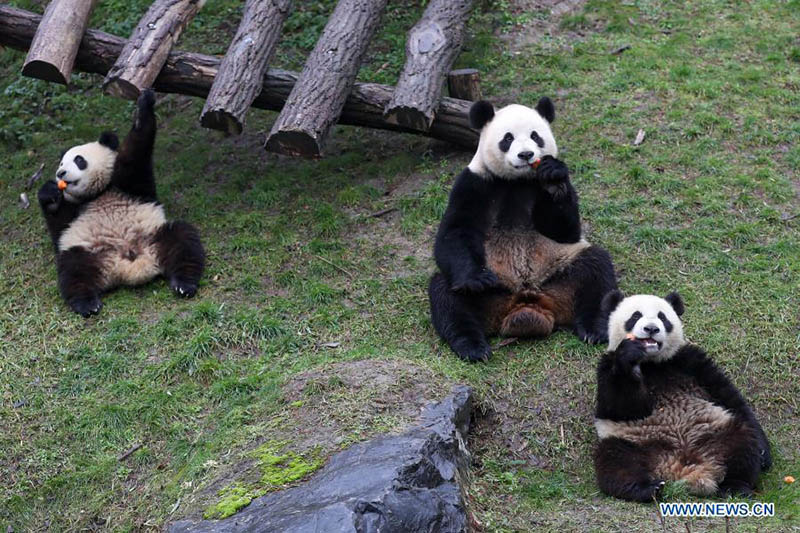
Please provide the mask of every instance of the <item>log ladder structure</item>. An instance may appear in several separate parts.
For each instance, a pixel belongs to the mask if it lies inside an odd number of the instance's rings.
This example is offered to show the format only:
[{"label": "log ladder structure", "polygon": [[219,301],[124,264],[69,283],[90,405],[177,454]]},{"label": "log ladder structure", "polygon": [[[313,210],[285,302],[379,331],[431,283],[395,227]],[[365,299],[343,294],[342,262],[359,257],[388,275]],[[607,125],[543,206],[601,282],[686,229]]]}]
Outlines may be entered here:
[{"label": "log ladder structure", "polygon": [[[466,24],[474,0],[430,0],[420,20],[407,32],[406,61],[397,86],[356,82],[357,73],[388,0],[339,0],[301,73],[269,68],[285,20],[291,10],[291,0],[246,0],[242,20],[224,58],[172,50],[175,41],[207,0],[154,0],[128,40],[86,27],[96,0],[51,0],[42,16],[0,3],[0,45],[29,52],[22,70],[23,75],[68,85],[72,69],[104,75],[103,89],[108,94],[134,100],[144,88],[207,98],[200,119],[201,126],[240,135],[250,106],[280,112],[264,145],[267,150],[282,154],[315,158],[321,157],[328,133],[335,123],[422,134],[472,149],[477,145],[478,133],[469,127],[468,113],[471,102],[480,98],[478,71],[470,68],[449,72],[461,48]],[[442,97],[446,79],[450,97]]]}]

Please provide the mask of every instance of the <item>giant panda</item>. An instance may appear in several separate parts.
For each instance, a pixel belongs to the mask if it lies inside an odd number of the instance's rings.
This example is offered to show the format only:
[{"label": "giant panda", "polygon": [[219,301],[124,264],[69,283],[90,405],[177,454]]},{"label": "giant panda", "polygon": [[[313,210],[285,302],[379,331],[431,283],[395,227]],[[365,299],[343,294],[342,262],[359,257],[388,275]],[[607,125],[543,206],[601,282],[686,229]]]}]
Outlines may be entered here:
[{"label": "giant panda", "polygon": [[603,310],[610,313],[608,324],[609,345],[597,368],[596,428],[599,439],[594,458],[597,480],[600,488],[605,494],[632,501],[653,501],[667,480],[683,482],[691,493],[707,496],[720,493],[750,495],[754,489],[760,474],[771,466],[770,446],[750,407],[733,384],[700,347],[686,342],[681,321],[684,305],[680,296],[674,292],[663,298],[651,295],[636,295],[625,298],[619,291],[613,291],[604,297]]},{"label": "giant panda", "polygon": [[513,337],[544,337],[557,328],[570,328],[583,340],[592,343],[606,340],[605,323],[599,312],[602,296],[617,286],[610,254],[583,239],[576,192],[570,182],[567,166],[557,158],[558,149],[550,127],[556,115],[551,99],[543,96],[534,108],[513,104],[498,110],[488,101],[479,101],[472,105],[469,115],[471,126],[480,131],[479,145],[471,161],[455,180],[435,241],[434,255],[439,271],[430,279],[429,296],[432,321],[436,331],[462,359],[473,361],[486,360],[492,354],[486,336],[497,334]]},{"label": "giant panda", "polygon": [[134,124],[120,147],[116,134],[104,132],[98,141],[72,147],[63,154],[54,179],[46,182],[38,192],[38,199],[57,254],[58,283],[61,294],[72,310],[85,317],[98,313],[102,306],[100,294],[119,285],[139,285],[163,274],[175,294],[191,298],[196,292],[204,267],[205,255],[198,231],[189,223],[178,221],[167,221],[163,207],[157,200],[152,161],[156,124],[154,109],[155,97],[151,90],[144,90],[138,99]]}]

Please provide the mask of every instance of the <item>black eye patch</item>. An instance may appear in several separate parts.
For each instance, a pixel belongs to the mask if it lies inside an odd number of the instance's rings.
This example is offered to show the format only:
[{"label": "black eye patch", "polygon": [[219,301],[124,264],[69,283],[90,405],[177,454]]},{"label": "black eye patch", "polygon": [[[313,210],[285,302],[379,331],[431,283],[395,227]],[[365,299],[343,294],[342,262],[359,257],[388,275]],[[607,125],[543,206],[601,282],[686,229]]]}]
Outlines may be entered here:
[{"label": "black eye patch", "polygon": [[631,317],[625,322],[624,326],[626,331],[630,332],[633,328],[639,319],[643,316],[641,312],[637,311],[631,315]]},{"label": "black eye patch", "polygon": [[503,153],[508,152],[509,149],[514,140],[514,135],[509,132],[507,132],[499,144],[499,148]]},{"label": "black eye patch", "polygon": [[84,170],[86,169],[88,165],[86,161],[82,156],[78,155],[74,157],[74,162],[76,165],[80,170]]},{"label": "black eye patch", "polygon": [[543,148],[545,143],[543,139],[540,137],[536,131],[532,131],[531,135],[531,139],[536,143],[539,148]]},{"label": "black eye patch", "polygon": [[663,312],[659,312],[657,316],[662,322],[667,333],[670,333],[673,329],[673,324],[668,320],[666,316]]}]

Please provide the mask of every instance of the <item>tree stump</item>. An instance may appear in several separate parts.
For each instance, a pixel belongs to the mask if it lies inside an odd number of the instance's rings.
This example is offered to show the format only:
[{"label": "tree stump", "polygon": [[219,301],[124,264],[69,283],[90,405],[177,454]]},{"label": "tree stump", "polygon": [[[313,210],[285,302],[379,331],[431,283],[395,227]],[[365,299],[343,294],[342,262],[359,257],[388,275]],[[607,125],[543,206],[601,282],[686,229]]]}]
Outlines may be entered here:
[{"label": "tree stump", "polygon": [[[420,132],[395,124],[387,122],[383,116],[383,110],[392,97],[393,87],[374,83],[355,83],[344,104],[338,123],[403,132],[413,132],[456,144],[473,151],[478,141],[478,133],[470,128],[468,115],[471,102],[446,97],[441,100],[434,122],[428,132]],[[171,51],[153,86],[158,91],[206,98],[220,66],[220,58],[191,52]],[[76,70],[104,75],[110,70],[126,43],[124,39],[101,31],[89,29],[84,34],[74,65]],[[0,45],[24,51],[28,49],[41,19],[39,15],[20,9],[0,4]],[[269,69],[263,79],[260,93],[253,102],[253,107],[270,110],[280,110],[298,81],[298,73],[277,69]]]},{"label": "tree stump", "polygon": [[468,16],[472,7],[472,0],[431,0],[422,17],[409,32],[406,44],[406,62],[391,101],[385,111],[386,120],[420,131],[427,131],[433,122],[435,111],[441,97],[445,76],[454,63],[463,43],[463,34]]},{"label": "tree stump", "polygon": [[119,97],[135,100],[142,89],[151,87],[163,66],[170,51],[185,27],[205,2],[205,0],[155,0],[139,23],[108,74],[103,84],[104,92]]},{"label": "tree stump", "polygon": [[479,71],[475,69],[458,69],[450,72],[447,77],[448,83],[448,92],[451,97],[471,101],[477,101],[481,99],[480,78]]},{"label": "tree stump", "polygon": [[289,155],[298,155],[306,157],[320,157],[327,134],[341,113],[353,84],[366,48],[378,24],[387,0],[339,0],[320,37],[273,127],[265,145],[266,150]]},{"label": "tree stump", "polygon": [[27,55],[22,71],[23,75],[61,84],[68,84],[81,39],[87,27],[90,14],[97,0],[52,0],[46,8]]},{"label": "tree stump", "polygon": [[278,41],[283,24],[288,14],[291,0],[248,0],[238,29],[222,61],[201,115],[201,126],[224,131],[230,134],[241,134],[246,113],[261,89],[262,82]]}]

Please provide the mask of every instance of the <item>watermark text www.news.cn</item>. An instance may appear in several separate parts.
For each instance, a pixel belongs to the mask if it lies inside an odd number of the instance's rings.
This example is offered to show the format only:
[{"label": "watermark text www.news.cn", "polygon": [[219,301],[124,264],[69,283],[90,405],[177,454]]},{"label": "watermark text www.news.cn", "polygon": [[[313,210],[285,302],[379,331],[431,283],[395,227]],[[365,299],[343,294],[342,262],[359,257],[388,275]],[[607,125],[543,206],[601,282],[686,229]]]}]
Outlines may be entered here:
[{"label": "watermark text www.news.cn", "polygon": [[740,502],[711,502],[701,503],[659,503],[660,513],[662,517],[770,517],[774,516],[775,510],[775,504],[756,502],[752,503]]}]

